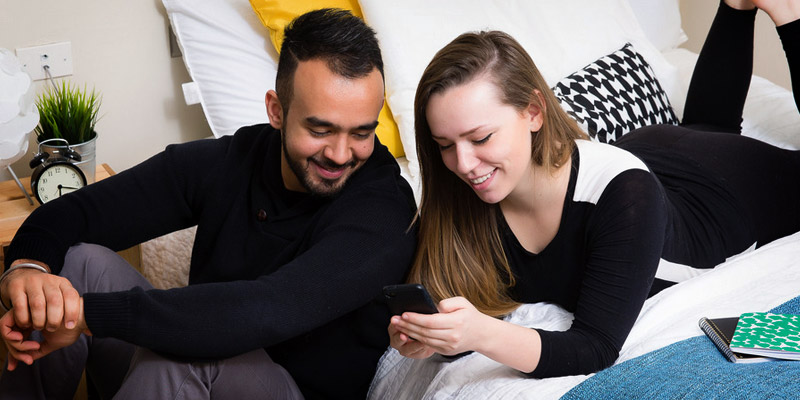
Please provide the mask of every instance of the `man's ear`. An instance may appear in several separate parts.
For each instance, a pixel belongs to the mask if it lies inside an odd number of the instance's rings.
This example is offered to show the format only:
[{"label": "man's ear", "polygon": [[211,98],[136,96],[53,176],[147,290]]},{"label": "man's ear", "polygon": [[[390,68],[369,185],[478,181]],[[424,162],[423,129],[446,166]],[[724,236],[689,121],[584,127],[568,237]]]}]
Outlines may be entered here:
[{"label": "man's ear", "polygon": [[269,120],[271,126],[278,130],[282,129],[283,121],[283,108],[278,98],[277,92],[273,90],[269,90],[265,96],[265,100],[266,108]]},{"label": "man's ear", "polygon": [[541,128],[543,124],[544,118],[544,114],[546,111],[546,104],[544,100],[544,97],[540,91],[535,89],[534,94],[538,100],[538,102],[531,101],[528,107],[527,111],[529,115],[530,119],[530,132],[538,132]]}]

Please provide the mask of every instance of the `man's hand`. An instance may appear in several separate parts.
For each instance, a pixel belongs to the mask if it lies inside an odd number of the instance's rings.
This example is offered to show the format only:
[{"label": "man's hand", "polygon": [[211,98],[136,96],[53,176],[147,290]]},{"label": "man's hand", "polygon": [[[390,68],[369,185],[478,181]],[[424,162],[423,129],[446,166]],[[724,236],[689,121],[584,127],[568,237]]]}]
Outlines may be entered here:
[{"label": "man's hand", "polygon": [[[53,332],[63,325],[69,329],[74,328],[78,318],[80,303],[80,296],[67,279],[56,275],[48,274],[32,269],[25,268],[12,271],[1,284],[0,293],[5,304],[11,303],[16,325],[20,327]],[[12,266],[20,262],[31,262],[27,260],[17,260]]]},{"label": "man's hand", "polygon": [[42,339],[41,343],[30,339],[30,335],[33,329],[20,327],[16,322],[13,310],[6,313],[0,320],[0,336],[9,352],[8,363],[8,371],[14,371],[20,361],[28,365],[52,352],[72,344],[79,339],[81,332],[91,336],[83,316],[83,300],[79,297],[79,316],[71,329],[63,325],[54,330],[41,331]]},{"label": "man's hand", "polygon": [[25,352],[41,348],[39,343],[34,341],[24,341],[24,339],[30,335],[32,329],[22,329],[16,326],[14,320],[13,311],[7,311],[0,320],[0,336],[3,340],[5,346],[8,351],[8,371],[16,370],[19,360],[29,365],[33,362],[33,357]]}]

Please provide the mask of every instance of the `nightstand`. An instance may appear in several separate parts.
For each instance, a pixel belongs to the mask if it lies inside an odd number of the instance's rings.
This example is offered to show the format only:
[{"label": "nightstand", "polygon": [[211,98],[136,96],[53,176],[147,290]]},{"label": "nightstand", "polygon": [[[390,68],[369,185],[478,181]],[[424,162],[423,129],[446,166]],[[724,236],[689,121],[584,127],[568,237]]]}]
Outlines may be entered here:
[{"label": "nightstand", "polygon": [[[34,201],[34,205],[29,204],[14,180],[0,182],[0,271],[4,270],[4,256],[7,248],[16,232],[27,217],[39,204]],[[118,252],[124,259],[141,272],[141,255],[139,246],[138,245],[131,248]],[[95,181],[102,180],[116,173],[106,164],[101,164],[96,170],[96,176]],[[20,179],[21,183],[31,195],[30,188],[30,177]]]}]

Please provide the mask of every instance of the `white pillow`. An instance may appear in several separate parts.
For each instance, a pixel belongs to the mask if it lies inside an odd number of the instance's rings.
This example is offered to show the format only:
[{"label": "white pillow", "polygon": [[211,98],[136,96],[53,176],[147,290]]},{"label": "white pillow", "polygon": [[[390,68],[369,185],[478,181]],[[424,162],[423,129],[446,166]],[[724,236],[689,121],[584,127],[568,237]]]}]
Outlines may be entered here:
[{"label": "white pillow", "polygon": [[630,5],[648,39],[662,52],[676,48],[688,40],[686,35],[681,26],[681,18],[678,0],[629,0]]},{"label": "white pillow", "polygon": [[517,39],[529,52],[550,86],[554,86],[560,79],[630,42],[652,67],[668,96],[678,90],[677,72],[645,36],[634,15],[627,0],[481,0],[405,0],[401,1],[359,0],[367,23],[377,31],[386,67],[387,99],[399,128],[412,178],[419,178],[419,169],[414,135],[413,104],[416,87],[423,70],[437,51],[461,33],[468,31],[494,29],[503,30]]},{"label": "white pillow", "polygon": [[261,23],[247,0],[162,0],[181,49],[188,72],[199,90],[199,99],[215,137],[232,134],[242,126],[268,122],[264,101],[267,90],[274,89],[277,66],[277,55]]}]

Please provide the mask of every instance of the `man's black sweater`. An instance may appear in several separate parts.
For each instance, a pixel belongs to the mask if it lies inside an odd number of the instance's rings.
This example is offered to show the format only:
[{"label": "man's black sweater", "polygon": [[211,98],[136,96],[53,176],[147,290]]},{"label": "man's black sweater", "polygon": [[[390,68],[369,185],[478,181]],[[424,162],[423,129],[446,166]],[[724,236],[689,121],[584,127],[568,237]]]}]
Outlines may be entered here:
[{"label": "man's black sweater", "polygon": [[135,290],[112,293],[91,293],[84,295],[86,320],[93,335],[118,338],[168,355],[192,359],[226,358],[261,347],[289,371],[307,398],[364,398],[378,360],[388,345],[388,313],[376,299],[384,285],[402,282],[413,257],[416,236],[408,228],[415,211],[413,195],[390,152],[376,140],[374,152],[335,198],[322,198],[286,190],[280,174],[281,134],[267,124],[241,128],[234,136],[175,145],[139,165],[40,207],[26,220],[10,246],[6,262],[25,257],[45,262],[58,274],[68,247],[80,242],[95,243],[119,250],[182,228],[198,225],[192,256],[189,287],[167,290]]}]

